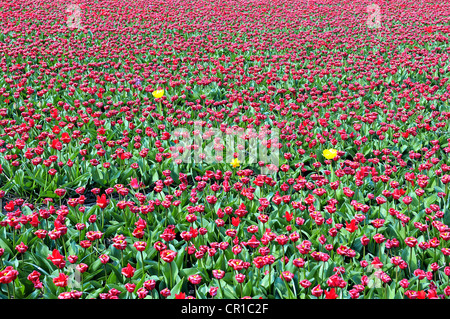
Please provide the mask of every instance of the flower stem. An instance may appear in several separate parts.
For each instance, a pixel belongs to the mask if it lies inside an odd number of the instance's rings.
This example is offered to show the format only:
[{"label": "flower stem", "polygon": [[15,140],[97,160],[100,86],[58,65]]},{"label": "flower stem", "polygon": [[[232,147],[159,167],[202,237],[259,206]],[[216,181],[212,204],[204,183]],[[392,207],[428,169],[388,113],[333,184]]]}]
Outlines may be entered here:
[{"label": "flower stem", "polygon": [[172,278],[172,268],[171,263],[169,263],[170,271],[170,287],[172,288],[173,287]]}]

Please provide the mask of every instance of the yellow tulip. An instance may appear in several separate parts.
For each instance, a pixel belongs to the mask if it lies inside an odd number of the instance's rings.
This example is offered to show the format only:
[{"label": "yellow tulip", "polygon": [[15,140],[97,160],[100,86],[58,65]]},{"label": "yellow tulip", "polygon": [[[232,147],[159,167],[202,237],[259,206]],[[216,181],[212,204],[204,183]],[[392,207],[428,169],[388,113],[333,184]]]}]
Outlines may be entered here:
[{"label": "yellow tulip", "polygon": [[334,159],[337,155],[337,150],[335,149],[325,149],[323,152],[323,156],[327,159]]},{"label": "yellow tulip", "polygon": [[160,89],[160,90],[153,91],[152,94],[155,98],[161,98],[164,94],[164,89]]},{"label": "yellow tulip", "polygon": [[236,158],[234,158],[231,162],[230,164],[234,167],[233,168],[239,167],[240,165],[240,161]]}]

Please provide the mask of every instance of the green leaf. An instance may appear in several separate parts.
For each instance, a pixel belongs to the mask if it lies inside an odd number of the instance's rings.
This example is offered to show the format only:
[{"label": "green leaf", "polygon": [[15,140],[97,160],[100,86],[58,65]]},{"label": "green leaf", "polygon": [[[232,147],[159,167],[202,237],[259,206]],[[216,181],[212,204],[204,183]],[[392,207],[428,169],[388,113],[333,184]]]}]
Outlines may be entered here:
[{"label": "green leaf", "polygon": [[182,279],[177,281],[177,283],[171,290],[172,293],[171,296],[168,297],[168,299],[173,299],[175,298],[175,294],[179,294],[181,291],[182,287],[184,283],[184,276]]},{"label": "green leaf", "polygon": [[14,255],[13,251],[12,250],[12,246],[4,241],[1,237],[0,239],[0,247],[2,248],[12,256]]},{"label": "green leaf", "polygon": [[433,194],[433,195],[426,197],[424,201],[425,205],[425,207],[428,207],[435,202],[438,198],[437,194]]},{"label": "green leaf", "polygon": [[[118,282],[122,284],[123,282],[123,276],[119,270],[118,267],[113,265],[109,263],[106,264],[107,273],[112,270],[114,275],[116,275],[113,277],[115,277],[113,282]],[[108,282],[110,282],[109,279],[111,278],[108,278]]]},{"label": "green leaf", "polygon": [[252,283],[253,282],[249,281],[244,285],[243,290],[243,295],[246,296],[251,296],[252,288]]},{"label": "green leaf", "polygon": [[190,276],[191,275],[197,274],[198,273],[198,269],[196,268],[184,268],[180,270],[180,276],[186,277],[186,278]]},{"label": "green leaf", "polygon": [[280,295],[280,298],[284,298],[283,295],[289,296],[284,282],[280,277],[276,277],[275,280],[274,285],[275,291],[279,291]]},{"label": "green leaf", "polygon": [[231,286],[227,284],[226,285],[222,285],[225,297],[225,299],[236,299],[239,297],[236,294],[236,290],[235,286]]}]

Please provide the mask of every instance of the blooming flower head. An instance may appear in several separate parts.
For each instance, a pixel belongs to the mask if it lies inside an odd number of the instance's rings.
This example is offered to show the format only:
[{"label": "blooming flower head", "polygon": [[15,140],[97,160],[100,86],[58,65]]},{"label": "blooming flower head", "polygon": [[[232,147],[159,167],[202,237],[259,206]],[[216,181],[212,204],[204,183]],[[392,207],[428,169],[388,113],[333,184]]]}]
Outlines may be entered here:
[{"label": "blooming flower head", "polygon": [[65,257],[61,255],[57,249],[54,249],[51,255],[48,256],[47,259],[52,261],[53,264],[59,268],[64,268],[64,267],[66,263],[64,258]]},{"label": "blooming flower head", "polygon": [[7,266],[4,270],[0,271],[0,284],[8,284],[15,280],[17,277],[19,273],[17,270],[16,270],[11,266]]},{"label": "blooming flower head", "polygon": [[186,299],[186,294],[183,292],[178,293],[180,294],[175,294],[175,299]]},{"label": "blooming flower head", "polygon": [[326,149],[323,151],[323,155],[326,159],[331,160],[329,159],[334,159],[337,155],[337,150],[335,149]]},{"label": "blooming flower head", "polygon": [[156,90],[152,92],[152,95],[156,98],[161,98],[164,94],[164,89],[158,89],[160,90]]},{"label": "blooming flower head", "polygon": [[346,220],[346,230],[350,232],[351,233],[352,233],[359,227],[356,224],[356,220],[354,219],[353,218],[349,224]]},{"label": "blooming flower head", "polygon": [[122,273],[125,277],[129,278],[133,277],[134,274],[136,270],[134,267],[132,267],[128,262],[127,267],[122,268]]},{"label": "blooming flower head", "polygon": [[230,165],[231,164],[233,168],[239,167],[240,165],[240,161],[236,158],[235,158],[231,161]]},{"label": "blooming flower head", "polygon": [[177,252],[167,249],[164,250],[160,252],[160,254],[161,257],[164,261],[169,263],[173,261],[177,254]]},{"label": "blooming flower head", "polygon": [[106,208],[109,202],[108,198],[107,200],[105,193],[104,195],[103,193],[101,197],[97,196],[97,205],[102,209]]},{"label": "blooming flower head", "polygon": [[202,277],[200,275],[196,274],[189,276],[188,279],[191,284],[196,285],[200,283],[202,279]]}]

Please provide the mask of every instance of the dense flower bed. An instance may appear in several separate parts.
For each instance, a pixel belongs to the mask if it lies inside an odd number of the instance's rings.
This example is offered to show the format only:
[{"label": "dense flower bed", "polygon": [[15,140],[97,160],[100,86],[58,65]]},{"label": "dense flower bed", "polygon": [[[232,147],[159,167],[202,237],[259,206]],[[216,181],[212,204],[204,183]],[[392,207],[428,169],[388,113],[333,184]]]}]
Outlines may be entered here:
[{"label": "dense flower bed", "polygon": [[[406,1],[194,0],[162,1],[81,1],[69,8],[67,1],[16,1],[1,1],[0,48],[0,192],[2,212],[0,224],[0,298],[24,298],[302,298],[404,299],[447,298],[450,294],[449,142],[449,2]],[[271,160],[248,161],[255,137],[259,149],[271,150]],[[227,136],[237,132],[235,146],[226,145],[217,135]],[[231,151],[232,159],[212,155],[211,142],[215,150]],[[366,8],[375,4],[380,9],[374,13]],[[376,13],[378,26],[369,22]],[[189,150],[196,156],[182,158]],[[181,143],[194,137],[194,143]]]}]

